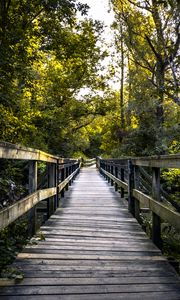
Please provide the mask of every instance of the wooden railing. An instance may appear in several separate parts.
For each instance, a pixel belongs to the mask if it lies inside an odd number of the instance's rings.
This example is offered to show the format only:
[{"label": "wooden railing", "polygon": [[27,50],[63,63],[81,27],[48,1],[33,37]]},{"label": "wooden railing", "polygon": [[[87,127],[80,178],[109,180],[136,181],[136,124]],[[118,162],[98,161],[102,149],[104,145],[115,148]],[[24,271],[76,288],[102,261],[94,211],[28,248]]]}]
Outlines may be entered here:
[{"label": "wooden railing", "polygon": [[[114,186],[117,191],[120,186],[121,197],[124,198],[125,193],[127,193],[128,205],[128,209],[141,224],[141,218],[140,216],[142,212],[152,212],[152,240],[160,249],[162,244],[161,235],[161,224],[162,220],[166,221],[169,225],[173,226],[176,230],[180,231],[180,214],[178,211],[178,204],[176,208],[170,205],[166,205],[166,201],[162,201],[162,192],[160,180],[161,169],[176,168],[180,168],[180,155],[157,156],[136,158],[108,159],[97,158],[97,166],[101,174]],[[151,190],[149,190],[150,183],[151,180]]]},{"label": "wooden railing", "polygon": [[82,163],[84,167],[88,167],[92,166],[96,164],[96,158],[94,158],[90,159],[82,160]]},{"label": "wooden railing", "polygon": [[[74,178],[78,173],[80,169],[81,164],[81,160],[69,159],[61,158],[35,149],[27,148],[7,143],[0,143],[0,159],[19,160],[28,161],[29,168],[28,185],[29,195],[20,200],[5,208],[0,211],[0,230],[4,228],[13,222],[18,218],[28,212],[29,216],[29,221],[31,234],[35,233],[37,226],[37,213],[36,215],[37,204],[45,200],[46,200],[46,205],[44,205],[44,209],[46,210],[47,218],[51,216],[59,205],[60,197],[64,197],[64,191],[69,189],[68,188]],[[47,188],[39,189],[37,188],[38,170],[38,162],[42,162],[46,163],[47,177]]]}]

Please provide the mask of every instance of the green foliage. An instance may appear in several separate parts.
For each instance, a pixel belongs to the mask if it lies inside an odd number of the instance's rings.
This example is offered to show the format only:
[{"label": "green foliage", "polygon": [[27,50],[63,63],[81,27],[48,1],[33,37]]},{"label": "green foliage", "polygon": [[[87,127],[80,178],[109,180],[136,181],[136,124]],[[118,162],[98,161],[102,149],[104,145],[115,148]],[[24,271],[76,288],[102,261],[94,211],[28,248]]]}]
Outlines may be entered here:
[{"label": "green foliage", "polygon": [[[141,3],[128,1],[113,0],[111,1],[115,16],[115,21],[112,28],[115,34],[116,60],[114,64],[119,71],[121,78],[121,67],[124,63],[127,70],[127,75],[125,79],[123,92],[124,104],[122,109],[119,104],[120,112],[120,116],[123,110],[125,114],[126,135],[123,138],[119,147],[114,148],[113,153],[132,155],[146,155],[172,153],[174,143],[178,143],[179,129],[179,113],[178,82],[179,78],[178,69],[178,55],[177,51],[179,44],[179,39],[176,29],[178,25],[177,15],[179,14],[179,7],[176,1],[163,3],[156,1],[151,2],[141,1]],[[122,42],[124,59],[122,60]]]},{"label": "green foliage", "polygon": [[22,279],[23,281],[24,275],[24,274],[21,269],[16,268],[12,267],[14,268],[7,268],[3,269],[0,275],[2,279],[3,278],[13,279],[17,282],[21,281]]},{"label": "green foliage", "polygon": [[[102,154],[107,156],[132,155],[146,155],[177,152],[179,131],[178,120],[178,108],[177,101],[172,102],[172,94],[177,95],[176,86],[177,77],[176,34],[177,15],[178,7],[175,1],[168,2],[166,6],[158,3],[157,12],[161,22],[160,27],[164,24],[164,32],[158,31],[158,20],[154,13],[155,6],[148,10],[128,1],[112,1],[117,21],[113,24],[116,52],[112,58],[116,58],[110,68],[110,72],[106,74],[102,63],[109,53],[102,38],[103,25],[98,21],[86,18],[87,6],[71,0],[27,1],[15,1],[1,0],[0,5],[0,139],[8,142],[17,143],[51,152],[67,157],[79,152],[91,157]],[[121,67],[124,63],[125,74],[123,94],[124,104],[120,109],[120,93],[109,90],[108,81]],[[162,60],[162,73],[164,77],[164,86],[160,87],[158,67]],[[121,61],[121,42],[123,43],[124,62]],[[86,17],[78,20],[77,11]],[[124,114],[125,123],[122,129],[122,109]],[[170,54],[173,61],[169,60]],[[118,30],[121,25],[122,31]]]},{"label": "green foliage", "polygon": [[171,189],[177,190],[179,188],[180,184],[180,170],[178,169],[168,169],[168,171],[163,171],[162,175],[161,175],[162,177],[165,181],[167,185],[167,186],[171,187]]},{"label": "green foliage", "polygon": [[180,246],[180,235],[170,226],[166,226],[163,231],[162,234],[163,244],[163,248],[162,250],[164,255],[165,255],[170,258],[179,262],[180,264],[180,250],[179,252]]},{"label": "green foliage", "polygon": [[164,170],[161,175],[162,179],[163,188],[168,192],[171,199],[180,204],[180,193],[179,189],[180,185],[180,170],[178,169],[167,169],[169,170]]},{"label": "green foliage", "polygon": [[21,276],[22,274],[17,272],[14,270],[6,268],[7,265],[13,262],[17,254],[27,242],[28,240],[28,234],[27,232],[28,226],[26,217],[24,217],[13,223],[6,228],[0,232],[0,249],[1,253],[0,260],[0,276],[5,277],[8,273],[10,277],[16,278],[16,275]]},{"label": "green foliage", "polygon": [[28,170],[26,165],[22,162],[6,160],[1,159],[0,162],[0,196],[1,194],[0,201],[0,208],[2,208],[10,205],[27,195],[27,190],[26,186],[27,182],[27,174]]},{"label": "green foliage", "polygon": [[[3,0],[0,4],[0,139],[13,143],[18,143],[56,153],[65,154],[68,156],[74,151],[78,150],[73,147],[68,153],[67,149],[71,146],[68,140],[73,139],[73,135],[74,127],[84,126],[84,118],[88,117],[92,112],[84,101],[79,104],[78,95],[80,89],[87,87],[97,89],[103,84],[97,71],[100,69],[99,60],[104,58],[105,54],[97,45],[102,30],[102,23],[86,19],[80,21],[75,17],[78,10],[83,16],[87,11],[87,6],[71,0],[63,1],[56,0],[48,1],[30,1],[25,0],[20,2]],[[70,134],[70,138],[66,137]]]}]

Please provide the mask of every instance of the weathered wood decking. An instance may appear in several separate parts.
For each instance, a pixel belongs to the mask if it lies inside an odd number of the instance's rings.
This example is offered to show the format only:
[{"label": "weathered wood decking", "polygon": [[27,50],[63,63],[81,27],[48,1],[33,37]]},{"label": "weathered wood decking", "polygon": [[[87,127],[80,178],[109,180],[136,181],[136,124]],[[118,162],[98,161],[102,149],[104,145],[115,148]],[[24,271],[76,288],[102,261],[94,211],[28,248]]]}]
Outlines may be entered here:
[{"label": "weathered wood decking", "polygon": [[67,193],[64,203],[64,209],[60,208],[46,223],[40,230],[45,236],[45,241],[39,241],[37,245],[27,246],[22,253],[18,255],[15,265],[21,268],[25,275],[24,280],[15,285],[11,285],[1,290],[0,299],[53,300],[108,300],[121,299],[125,300],[152,299],[165,300],[180,299],[180,281],[173,269],[161,255],[159,250],[155,247],[142,230],[140,226],[127,210],[126,204],[121,200],[119,195],[98,173],[95,168],[82,169],[80,174]]}]

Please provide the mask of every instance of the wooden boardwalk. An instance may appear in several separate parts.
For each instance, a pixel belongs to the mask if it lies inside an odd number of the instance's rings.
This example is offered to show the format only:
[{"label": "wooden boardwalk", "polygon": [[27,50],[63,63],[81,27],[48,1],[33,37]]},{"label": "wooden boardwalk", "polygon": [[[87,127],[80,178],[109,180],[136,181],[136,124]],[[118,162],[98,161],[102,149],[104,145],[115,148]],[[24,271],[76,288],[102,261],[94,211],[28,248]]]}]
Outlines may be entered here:
[{"label": "wooden boardwalk", "polygon": [[162,256],[159,250],[155,247],[142,230],[140,226],[127,210],[126,204],[121,200],[119,195],[99,174],[95,168],[84,168],[67,193],[64,200],[63,208],[58,209],[54,215],[41,227],[41,231],[45,236],[45,240],[35,245],[28,245],[21,254],[19,254],[14,264],[24,272],[25,276],[24,280],[15,285],[11,284],[0,291],[0,299],[25,300],[52,300],[113,300],[118,299],[129,300],[133,299],[166,300],[180,299],[180,282],[174,270]]}]

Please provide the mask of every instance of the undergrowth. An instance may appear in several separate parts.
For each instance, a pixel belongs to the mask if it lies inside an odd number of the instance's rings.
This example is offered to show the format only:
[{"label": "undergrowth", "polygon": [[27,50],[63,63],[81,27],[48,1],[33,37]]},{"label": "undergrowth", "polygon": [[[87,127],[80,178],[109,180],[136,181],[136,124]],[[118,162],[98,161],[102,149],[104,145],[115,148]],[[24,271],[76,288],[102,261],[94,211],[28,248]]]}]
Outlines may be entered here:
[{"label": "undergrowth", "polygon": [[0,277],[3,278],[3,277],[14,278],[19,279],[23,277],[23,275],[21,271],[17,269],[12,267],[8,267],[14,260],[18,253],[22,250],[24,245],[26,245],[29,240],[28,233],[28,222],[26,217],[23,217],[11,224],[6,228],[0,232],[0,254],[1,252],[0,259]]},{"label": "undergrowth", "polygon": [[[180,232],[179,234],[173,227],[166,223],[161,223],[161,228],[162,248],[163,249],[161,249],[164,256],[165,256],[170,260],[175,262],[179,265],[176,269],[177,272],[180,273]],[[141,215],[142,226],[151,240],[152,237],[152,218],[151,214],[147,213],[149,214],[141,214]]]}]

